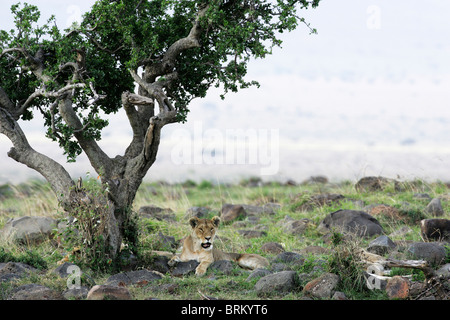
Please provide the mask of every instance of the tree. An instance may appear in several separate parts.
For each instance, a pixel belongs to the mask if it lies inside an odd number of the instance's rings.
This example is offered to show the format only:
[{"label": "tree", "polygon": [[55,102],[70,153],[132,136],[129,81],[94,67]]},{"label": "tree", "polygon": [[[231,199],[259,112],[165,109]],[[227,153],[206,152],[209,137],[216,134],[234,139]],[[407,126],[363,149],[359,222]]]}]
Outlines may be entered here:
[{"label": "tree", "polygon": [[[317,8],[320,0],[194,0],[98,0],[84,16],[82,22],[62,31],[57,27],[55,18],[51,17],[43,26],[37,26],[40,15],[38,8],[32,5],[12,5],[11,10],[15,18],[15,30],[0,32],[0,132],[8,137],[14,145],[8,153],[9,157],[37,171],[48,181],[65,211],[75,214],[78,208],[91,208],[104,218],[103,232],[110,257],[115,257],[120,249],[133,201],[141,182],[156,159],[162,128],[168,124],[186,121],[189,103],[195,98],[204,97],[211,86],[224,88],[222,95],[258,84],[245,79],[248,61],[253,58],[262,58],[271,53],[273,48],[281,45],[280,33],[293,30],[302,23],[315,32],[298,14],[299,9]],[[32,148],[18,122],[32,120],[36,115],[44,118],[47,138],[58,143],[70,162],[84,151],[95,171],[101,176],[102,194],[91,194],[81,185],[77,186],[62,165]],[[99,115],[116,113],[122,107],[125,111],[133,132],[133,139],[122,155],[111,158],[98,146],[102,131],[109,123]]]}]

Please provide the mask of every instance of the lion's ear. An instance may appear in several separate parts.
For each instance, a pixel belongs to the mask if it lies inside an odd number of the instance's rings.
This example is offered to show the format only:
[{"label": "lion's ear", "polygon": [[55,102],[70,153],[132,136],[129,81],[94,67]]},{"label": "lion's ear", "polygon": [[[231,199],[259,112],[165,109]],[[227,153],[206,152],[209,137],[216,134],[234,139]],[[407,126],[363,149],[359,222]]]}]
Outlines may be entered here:
[{"label": "lion's ear", "polygon": [[220,218],[217,216],[216,216],[212,218],[211,221],[216,227],[218,227],[220,223]]},{"label": "lion's ear", "polygon": [[192,228],[195,228],[198,223],[199,220],[198,217],[191,217],[193,218],[189,219],[189,224],[190,224]]}]

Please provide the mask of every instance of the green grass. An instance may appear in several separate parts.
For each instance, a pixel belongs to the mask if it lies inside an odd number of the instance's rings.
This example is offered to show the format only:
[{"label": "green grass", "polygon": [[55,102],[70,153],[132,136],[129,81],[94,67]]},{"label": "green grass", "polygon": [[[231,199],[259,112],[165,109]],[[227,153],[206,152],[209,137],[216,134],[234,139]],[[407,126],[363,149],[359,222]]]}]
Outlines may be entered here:
[{"label": "green grass", "polygon": [[[313,255],[305,255],[305,263],[295,270],[300,274],[315,271],[315,275],[319,276],[321,272],[342,272],[348,281],[342,281],[339,289],[352,299],[386,299],[386,295],[379,290],[365,290],[362,285],[357,283],[360,270],[356,261],[347,261],[347,267],[339,267],[336,254],[337,250],[324,240],[323,236],[315,229],[326,215],[339,209],[350,209],[359,210],[358,201],[362,201],[364,205],[377,204],[385,204],[397,208],[405,219],[395,220],[381,216],[377,217],[387,234],[407,225],[413,231],[396,240],[422,241],[418,221],[425,217],[423,211],[429,201],[415,198],[415,193],[428,193],[432,198],[441,196],[445,213],[444,218],[449,218],[450,204],[447,185],[440,183],[426,183],[422,181],[413,181],[402,184],[402,191],[397,191],[392,187],[383,191],[360,193],[355,190],[353,182],[347,181],[338,184],[285,186],[275,183],[258,187],[248,187],[246,183],[234,185],[216,185],[207,181],[198,183],[188,181],[177,185],[169,185],[161,183],[146,183],[142,185],[136,197],[133,210],[137,211],[141,206],[150,205],[172,209],[176,217],[176,222],[159,221],[150,219],[140,219],[139,224],[142,259],[139,263],[140,267],[144,267],[152,250],[167,250],[159,240],[159,232],[179,240],[190,232],[185,216],[186,210],[193,206],[204,206],[211,209],[211,216],[220,214],[220,209],[224,203],[260,205],[270,202],[278,203],[282,207],[274,214],[260,214],[258,223],[268,235],[264,237],[247,239],[240,236],[233,224],[221,225],[218,233],[219,237],[216,246],[226,251],[257,253],[264,255],[270,260],[274,255],[259,252],[261,247],[266,242],[276,242],[282,244],[285,250],[298,252],[309,246],[320,246],[332,249],[329,254]],[[205,277],[198,278],[193,275],[181,278],[175,278],[167,275],[162,279],[143,286],[132,286],[130,291],[135,299],[157,298],[162,299],[201,299],[203,295],[224,299],[259,299],[253,289],[257,279],[245,281],[250,273],[236,266],[231,275],[220,274],[209,269]],[[28,283],[39,283],[61,291],[65,290],[65,281],[52,273],[58,262],[66,253],[65,249],[56,245],[54,241],[49,240],[37,246],[25,246],[12,243],[0,243],[0,262],[17,261],[30,264],[41,270],[38,275],[33,274],[17,282],[0,283],[1,300],[16,286]],[[0,185],[0,229],[9,218],[24,216],[46,216],[57,217],[61,215],[54,195],[47,184],[39,181],[32,181],[16,186]],[[306,211],[299,210],[300,206],[309,200],[311,196],[321,193],[330,193],[341,194],[346,197],[341,202],[323,206],[318,206]],[[287,215],[294,219],[308,219],[312,222],[303,235],[292,235],[285,232],[278,224]],[[111,274],[83,270],[98,284],[103,283]],[[303,294],[299,291],[279,296],[275,292],[271,299],[300,299]],[[357,245],[364,247],[373,239],[361,239]],[[405,270],[394,270],[394,274],[403,274]],[[414,274],[415,277],[420,279],[421,274]],[[411,204],[406,209],[405,202]],[[248,224],[248,228],[252,228],[253,224]]]}]

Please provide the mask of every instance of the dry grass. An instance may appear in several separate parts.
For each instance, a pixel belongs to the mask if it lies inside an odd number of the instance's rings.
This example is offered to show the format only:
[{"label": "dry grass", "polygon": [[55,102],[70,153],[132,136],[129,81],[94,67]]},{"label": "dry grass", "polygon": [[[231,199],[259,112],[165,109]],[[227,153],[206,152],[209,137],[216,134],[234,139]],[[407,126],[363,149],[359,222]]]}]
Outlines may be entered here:
[{"label": "dry grass", "polygon": [[[224,203],[260,205],[270,202],[280,203],[281,207],[275,214],[261,214],[256,225],[248,223],[245,228],[263,230],[268,234],[264,237],[248,239],[241,236],[233,224],[223,225],[219,229],[217,246],[226,251],[260,253],[271,259],[274,255],[259,252],[261,247],[265,242],[278,242],[288,251],[298,252],[309,246],[320,246],[330,248],[329,244],[316,229],[326,215],[339,209],[352,209],[359,210],[361,201],[366,205],[373,204],[384,204],[396,209],[389,211],[379,210],[377,217],[387,234],[405,227],[411,228],[412,232],[392,238],[397,241],[421,241],[419,224],[417,222],[417,214],[423,211],[428,202],[414,197],[415,193],[427,193],[432,197],[442,197],[445,214],[444,218],[450,218],[450,204],[447,200],[448,190],[444,184],[415,181],[403,184],[404,188],[401,192],[389,189],[371,193],[357,193],[352,182],[321,185],[284,186],[275,184],[258,187],[214,185],[207,183],[187,186],[156,183],[147,183],[142,185],[136,197],[133,210],[137,211],[141,206],[152,205],[164,208],[170,208],[175,216],[175,221],[160,221],[153,219],[141,219],[139,223],[140,233],[140,242],[144,253],[162,249],[159,233],[179,240],[188,234],[190,229],[185,216],[187,209],[193,206],[204,206],[210,208],[210,215],[220,215],[221,208]],[[234,299],[257,299],[253,290],[254,282],[246,282],[248,272],[237,268],[232,276],[210,274],[206,278],[198,279],[194,276],[179,278],[166,277],[157,283],[144,287],[132,287],[131,291],[136,300],[151,297],[162,299],[202,299],[201,294]],[[24,216],[45,216],[58,217],[62,216],[55,197],[46,183],[33,181],[19,186],[0,186],[0,229],[9,218]],[[48,265],[43,277],[29,279],[25,278],[15,285],[32,281],[37,281],[59,290],[64,284],[49,272],[57,266],[57,261],[61,259],[65,253],[65,249],[57,246],[53,241],[48,241],[38,246],[22,246],[4,241],[0,244],[11,256],[18,257],[31,251]],[[297,209],[313,195],[328,193],[341,194],[345,196],[344,200],[302,211]],[[310,225],[302,235],[292,235],[284,231],[279,222],[287,215],[294,219],[309,219]],[[314,266],[315,262],[320,260],[331,261],[332,254],[308,257],[308,267]],[[110,274],[90,273],[97,283],[103,283]],[[302,296],[300,292],[277,298],[290,299],[297,299]],[[362,239],[357,246],[366,246],[371,239]],[[174,290],[159,290],[165,285],[174,285]],[[359,293],[348,291],[347,295],[360,297]],[[408,210],[402,209],[405,202],[412,204]],[[402,219],[390,214],[395,211]]]}]

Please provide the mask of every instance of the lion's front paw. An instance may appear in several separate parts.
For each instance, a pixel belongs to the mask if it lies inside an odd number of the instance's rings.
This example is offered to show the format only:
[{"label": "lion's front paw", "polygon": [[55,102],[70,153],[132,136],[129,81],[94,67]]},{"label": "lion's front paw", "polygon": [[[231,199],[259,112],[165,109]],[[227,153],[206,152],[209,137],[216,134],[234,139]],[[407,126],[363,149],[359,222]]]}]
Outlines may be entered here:
[{"label": "lion's front paw", "polygon": [[200,268],[200,266],[198,266],[195,271],[196,276],[203,276],[206,272],[206,268]]},{"label": "lion's front paw", "polygon": [[173,258],[168,261],[168,265],[171,267],[172,267],[179,261],[177,257],[175,257]]}]

